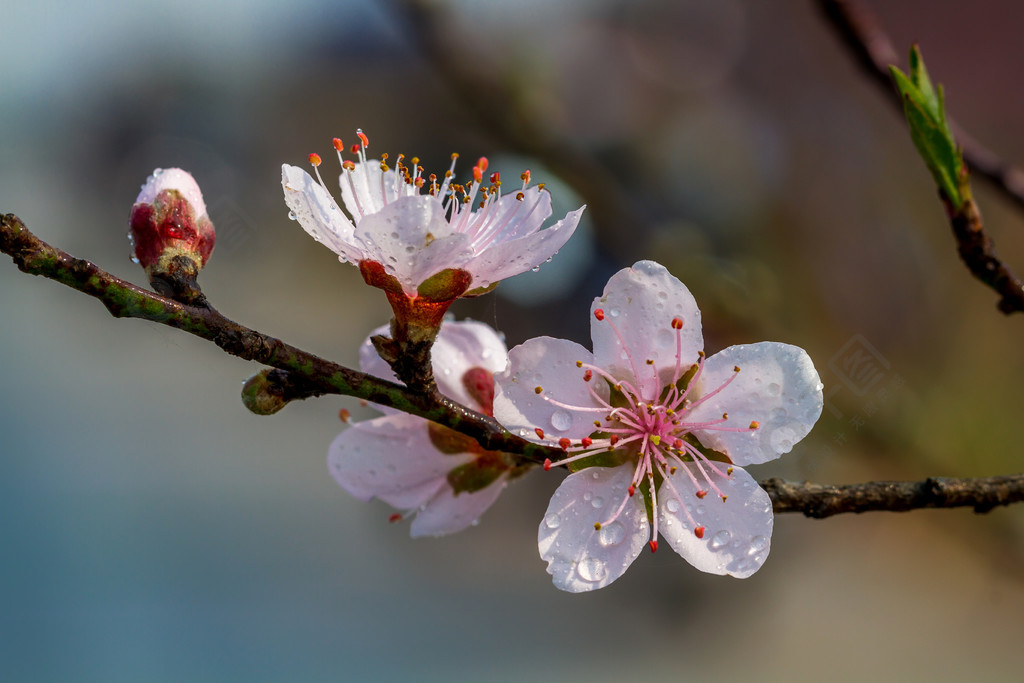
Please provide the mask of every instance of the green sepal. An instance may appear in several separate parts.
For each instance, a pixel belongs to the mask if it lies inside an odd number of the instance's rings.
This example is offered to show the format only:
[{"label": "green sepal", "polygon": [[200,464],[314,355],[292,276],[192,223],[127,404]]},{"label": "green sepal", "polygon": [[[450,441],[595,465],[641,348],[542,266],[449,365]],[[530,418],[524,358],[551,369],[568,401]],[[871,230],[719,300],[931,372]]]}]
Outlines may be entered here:
[{"label": "green sepal", "polygon": [[[706,447],[691,433],[687,433],[680,438],[695,449],[710,461],[721,462],[727,464],[733,464],[728,455],[722,452]],[[684,454],[681,458],[685,461],[692,461],[692,457]]]},{"label": "green sepal", "polygon": [[468,298],[477,297],[488,293],[494,290],[500,282],[496,281],[485,287],[480,287],[469,290],[464,293],[461,297]]},{"label": "green sepal", "polygon": [[915,44],[910,51],[910,75],[908,76],[895,66],[889,68],[901,97],[912,140],[939,188],[955,209],[959,209],[967,197],[967,190],[962,154],[954,139],[945,114],[943,90],[941,86],[934,87],[926,69],[919,50]]},{"label": "green sepal", "polygon": [[456,495],[463,493],[471,493],[482,490],[494,482],[505,472],[509,470],[508,464],[504,462],[504,457],[486,457],[482,456],[469,463],[456,467],[448,473],[447,480]]},{"label": "green sepal", "polygon": [[469,287],[472,277],[468,271],[454,268],[448,268],[433,275],[426,279],[417,287],[417,295],[433,302],[444,302],[451,301],[461,296]]}]

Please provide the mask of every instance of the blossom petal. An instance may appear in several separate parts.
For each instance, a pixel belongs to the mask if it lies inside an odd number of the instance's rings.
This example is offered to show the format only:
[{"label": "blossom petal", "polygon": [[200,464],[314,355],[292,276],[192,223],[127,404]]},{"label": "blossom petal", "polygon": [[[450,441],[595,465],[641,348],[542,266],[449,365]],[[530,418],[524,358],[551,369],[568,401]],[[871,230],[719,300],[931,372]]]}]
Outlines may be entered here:
[{"label": "blossom petal", "polygon": [[459,268],[472,257],[467,236],[453,231],[443,215],[440,203],[430,196],[400,197],[387,204],[379,212],[365,216],[358,223],[354,233],[366,246],[366,257],[383,265],[386,271],[397,278],[403,285],[407,294],[416,295],[416,287],[429,277],[447,268]]},{"label": "blossom petal", "polygon": [[[587,364],[592,363],[592,354],[576,342],[539,336],[515,347],[509,353],[509,366],[505,372],[495,375],[496,394],[494,405],[494,417],[508,429],[524,437],[536,441],[535,428],[543,429],[548,440],[561,438],[582,439],[595,431],[594,420],[604,417],[605,412],[590,393],[590,388],[607,391],[607,385],[594,379],[589,383],[583,380],[584,370],[576,366],[578,361]],[[543,390],[538,394],[537,387]]]},{"label": "blossom petal", "polygon": [[522,200],[517,199],[515,194],[506,194],[488,209],[475,211],[468,219],[468,224],[464,232],[474,236],[474,248],[478,253],[489,245],[521,238],[537,232],[551,213],[551,194],[534,186],[524,191]]},{"label": "blossom petal", "polygon": [[366,255],[362,245],[354,236],[355,228],[328,192],[306,172],[299,168],[285,164],[282,168],[282,184],[286,204],[304,230],[317,241],[324,244],[338,255],[341,259],[357,263]]},{"label": "blossom petal", "polygon": [[[772,504],[768,495],[744,469],[735,466],[730,477],[715,477],[714,482],[728,498],[724,502],[710,493],[702,500],[696,497],[697,489],[681,467],[666,479],[671,485],[663,484],[658,491],[659,532],[676,552],[697,569],[714,574],[726,574],[739,578],[746,578],[758,570],[769,554],[773,520]],[[697,524],[705,527],[702,538],[698,538],[683,506],[687,507]]]},{"label": "blossom petal", "polygon": [[443,486],[417,513],[411,525],[410,533],[412,537],[437,536],[458,532],[473,524],[497,499],[508,483],[507,476],[503,475],[485,488],[471,493],[463,492],[456,495],[450,486]]},{"label": "blossom petal", "polygon": [[[582,592],[604,587],[622,575],[639,554],[647,541],[650,531],[642,496],[628,497],[627,490],[633,474],[632,464],[611,468],[590,467],[570,475],[562,483],[552,497],[538,531],[538,545],[541,558],[548,562],[547,572],[552,575],[554,586],[569,592]],[[626,499],[625,505],[614,521],[610,521],[622,500]],[[603,525],[599,531],[595,529],[595,522]]]},{"label": "blossom petal", "polygon": [[[468,320],[459,322],[449,321],[443,322],[431,351],[432,364],[435,378],[441,393],[463,404],[476,409],[480,408],[467,390],[462,380],[467,371],[476,367],[484,368],[493,374],[504,370],[507,364],[508,353],[504,342],[495,330],[484,323]],[[363,372],[392,381],[399,381],[391,368],[379,355],[369,339],[376,335],[387,335],[391,332],[388,324],[374,329],[359,348],[360,366]]]},{"label": "blossom petal", "polygon": [[585,207],[567,214],[565,218],[549,228],[515,239],[493,244],[466,264],[465,268],[473,275],[473,287],[486,287],[495,282],[527,271],[539,266],[550,258],[567,242],[574,232]]},{"label": "blossom petal", "polygon": [[476,321],[444,322],[431,351],[431,356],[435,379],[441,393],[463,404],[479,410],[478,402],[467,390],[463,380],[465,373],[473,368],[483,368],[493,374],[504,370],[507,363],[508,353],[504,342],[490,326]]},{"label": "blossom petal", "polygon": [[382,173],[379,160],[370,160],[366,163],[357,162],[353,171],[343,171],[339,177],[342,200],[350,214],[358,220],[367,215],[378,212],[386,205],[401,196],[420,194],[418,189],[399,178],[393,169]]},{"label": "blossom petal", "polygon": [[443,486],[447,486],[447,474],[454,468],[474,460],[471,454],[444,455],[436,449],[429,438],[426,420],[401,413],[354,424],[339,434],[330,445],[328,453],[328,465],[332,474],[341,487],[360,500],[366,501],[376,497],[399,509],[413,509],[427,503]]},{"label": "blossom petal", "polygon": [[[666,381],[671,381],[676,365],[678,334],[681,342],[681,361],[684,369],[696,362],[703,343],[700,312],[690,291],[663,266],[653,261],[640,261],[630,268],[621,270],[610,278],[602,297],[596,299],[592,305],[591,329],[596,363],[621,380],[637,377],[644,400],[654,400],[659,384],[655,371]],[[682,321],[682,329],[678,331],[672,328],[672,321],[677,318]],[[604,320],[598,320],[593,314],[598,308],[604,311]],[[646,360],[654,360],[652,368]]]},{"label": "blossom petal", "polygon": [[719,418],[725,412],[729,419],[721,426],[743,428],[757,420],[760,428],[749,432],[725,432],[712,429],[694,430],[695,435],[703,445],[726,453],[735,464],[744,465],[766,462],[790,451],[795,444],[808,434],[822,412],[823,398],[821,381],[808,354],[800,347],[774,342],[762,342],[754,344],[732,346],[708,358],[693,395],[695,399],[714,390],[734,375],[734,366],[741,369],[732,382],[719,393],[693,408],[686,419],[695,422]]}]

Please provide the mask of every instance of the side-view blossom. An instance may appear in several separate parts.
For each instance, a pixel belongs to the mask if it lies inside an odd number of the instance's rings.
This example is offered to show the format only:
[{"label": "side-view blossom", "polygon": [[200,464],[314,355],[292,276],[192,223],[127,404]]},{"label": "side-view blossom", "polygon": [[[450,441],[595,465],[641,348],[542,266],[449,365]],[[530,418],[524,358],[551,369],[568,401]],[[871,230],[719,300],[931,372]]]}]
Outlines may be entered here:
[{"label": "side-view blossom", "polygon": [[550,259],[574,233],[584,207],[572,212],[547,229],[540,228],[551,213],[551,200],[543,185],[530,186],[530,171],[521,174],[522,186],[504,194],[499,173],[487,174],[488,160],[481,157],[472,169],[472,179],[466,186],[455,182],[455,153],[450,168],[441,176],[425,175],[418,158],[399,155],[391,168],[387,153],[379,159],[367,159],[368,138],[361,130],[356,133],[361,141],[349,150],[358,157],[355,161],[341,158],[346,146],[336,137],[333,142],[341,165],[340,190],[347,214],[341,210],[319,174],[320,156],[310,154],[317,180],[299,168],[285,164],[282,168],[282,185],[290,214],[312,237],[334,251],[341,261],[358,265],[367,283],[385,290],[398,318],[409,315],[429,318],[438,325],[449,303],[460,296],[474,296],[490,290],[502,279],[533,269]]},{"label": "side-view blossom", "polygon": [[[328,468],[341,487],[360,500],[380,499],[401,511],[390,518],[395,522],[415,512],[411,525],[412,537],[449,534],[470,526],[491,506],[510,480],[526,471],[504,453],[483,450],[475,440],[427,420],[381,406],[382,417],[352,424],[335,438],[328,451]],[[432,350],[432,363],[438,387],[445,396],[491,416],[494,392],[493,374],[505,368],[508,349],[495,331],[483,323],[444,321]],[[360,348],[360,363],[364,372],[392,380],[396,377],[367,340]],[[372,334],[386,332],[385,326]]]},{"label": "side-view blossom", "polygon": [[622,575],[646,544],[657,550],[659,533],[679,555],[701,571],[743,578],[756,572],[769,554],[773,518],[771,498],[741,466],[767,462],[788,451],[811,430],[823,407],[822,384],[808,354],[798,347],[772,342],[732,346],[709,357],[704,355],[700,311],[687,288],[658,263],[644,260],[615,274],[591,307],[592,352],[573,342],[545,337],[532,339],[510,350],[508,370],[496,376],[495,417],[511,430],[529,438],[562,447],[566,457],[554,463],[573,470],[556,491],[538,530],[539,550],[557,587],[574,593],[604,587]]}]

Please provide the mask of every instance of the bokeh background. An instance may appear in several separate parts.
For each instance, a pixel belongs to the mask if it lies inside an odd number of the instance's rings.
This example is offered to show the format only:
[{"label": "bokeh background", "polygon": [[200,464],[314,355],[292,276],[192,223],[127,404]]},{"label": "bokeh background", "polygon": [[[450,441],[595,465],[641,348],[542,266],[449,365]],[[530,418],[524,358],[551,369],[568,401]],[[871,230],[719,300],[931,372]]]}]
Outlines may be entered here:
[{"label": "bokeh background", "polygon": [[[753,473],[832,482],[1020,472],[1024,315],[1006,318],[959,261],[933,187],[894,109],[855,67],[811,1],[766,3],[749,0],[453,0],[422,5],[373,1],[6,3],[0,73],[0,211],[17,213],[41,237],[141,285],[145,276],[128,260],[127,216],[139,186],[154,167],[183,166],[199,178],[219,240],[201,283],[214,304],[229,317],[349,365],[364,334],[389,318],[385,299],[288,219],[279,184],[281,162],[300,164],[315,150],[333,167],[330,139],[366,129],[374,152],[418,154],[430,170],[444,170],[451,150],[470,160],[484,153],[508,179],[527,167],[553,191],[557,214],[588,202],[587,224],[553,262],[453,311],[503,329],[511,346],[540,333],[588,342],[586,311],[610,274],[640,258],[658,258],[688,285],[703,308],[708,351],[765,338],[799,344],[815,358],[829,398],[815,431],[788,456]],[[612,681],[638,675],[648,680],[1020,680],[1024,618],[1024,506],[977,516],[967,510],[845,516],[822,521],[778,516],[771,560],[745,581],[701,575],[669,551],[643,555],[621,580],[594,595],[566,595],[553,588],[536,551],[536,526],[562,474],[533,472],[508,490],[478,526],[451,538],[412,541],[382,503],[359,504],[334,485],[323,460],[343,406],[363,417],[371,412],[340,396],[293,405],[274,417],[251,416],[237,399],[241,382],[258,368],[184,334],[146,322],[114,320],[97,303],[59,284],[22,275],[4,256],[0,271],[0,680],[205,680]],[[1024,161],[1024,53],[1018,2],[870,2],[901,51],[918,41],[955,117],[1008,160]],[[1002,257],[1024,271],[1024,214],[977,180],[976,193]]]}]

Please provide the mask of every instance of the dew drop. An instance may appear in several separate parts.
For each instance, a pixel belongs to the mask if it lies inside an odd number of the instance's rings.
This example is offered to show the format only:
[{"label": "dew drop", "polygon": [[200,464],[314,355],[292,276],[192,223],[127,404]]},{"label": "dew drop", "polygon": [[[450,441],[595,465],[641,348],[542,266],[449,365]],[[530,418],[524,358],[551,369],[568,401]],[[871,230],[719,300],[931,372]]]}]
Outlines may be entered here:
[{"label": "dew drop", "polygon": [[391,238],[397,240],[399,237],[399,233],[395,232],[390,233],[390,235]]},{"label": "dew drop", "polygon": [[572,419],[570,415],[563,411],[555,411],[551,417],[551,424],[554,429],[561,431],[568,429],[572,424]]},{"label": "dew drop", "polygon": [[591,582],[598,582],[607,577],[608,571],[606,565],[601,561],[595,558],[587,558],[579,563],[576,569],[578,574],[584,581]]},{"label": "dew drop", "polygon": [[669,498],[666,503],[667,510],[671,513],[675,513],[679,512],[680,508],[680,504],[678,500],[674,498]]},{"label": "dew drop", "polygon": [[592,494],[590,491],[586,491],[583,495],[583,500],[589,502],[592,498]]},{"label": "dew drop", "polygon": [[535,266],[530,270],[533,272],[539,272],[540,268],[540,266]]},{"label": "dew drop", "polygon": [[297,220],[297,216],[296,215],[293,211],[289,211],[288,214],[288,219],[291,220]]},{"label": "dew drop", "polygon": [[599,533],[598,539],[600,544],[605,547],[615,546],[621,543],[625,538],[626,534],[625,527],[619,522],[613,522],[603,526]]},{"label": "dew drop", "polygon": [[723,548],[729,543],[731,536],[727,530],[722,530],[713,535],[710,544],[710,548],[713,550],[717,550]]},{"label": "dew drop", "polygon": [[608,312],[611,317],[618,317],[620,313],[619,309],[615,308],[611,308]]},{"label": "dew drop", "polygon": [[546,526],[550,529],[554,529],[558,528],[562,521],[560,516],[556,513],[552,513],[545,518],[545,522]]},{"label": "dew drop", "polygon": [[766,548],[768,544],[768,539],[763,536],[756,536],[751,539],[749,554],[754,554]]},{"label": "dew drop", "polygon": [[591,503],[594,508],[599,509],[604,506],[605,501],[602,497],[598,496],[592,499]]},{"label": "dew drop", "polygon": [[767,386],[767,391],[770,396],[776,396],[780,395],[781,391],[781,386],[777,383],[772,383]]}]

